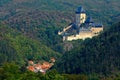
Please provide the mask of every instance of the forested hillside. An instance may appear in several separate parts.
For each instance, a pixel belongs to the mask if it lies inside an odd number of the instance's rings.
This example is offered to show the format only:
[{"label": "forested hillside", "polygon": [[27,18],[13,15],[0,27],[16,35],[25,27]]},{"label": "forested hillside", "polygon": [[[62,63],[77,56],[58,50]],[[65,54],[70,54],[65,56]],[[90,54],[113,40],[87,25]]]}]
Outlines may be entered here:
[{"label": "forested hillside", "polygon": [[10,25],[10,27],[11,27],[20,31],[27,36],[31,38],[38,39],[38,40],[43,42],[46,45],[57,51],[61,52],[61,50],[58,50],[60,44],[62,40],[57,34],[58,30],[60,30],[64,27],[66,27],[69,23],[73,22],[75,18],[75,14],[74,13],[77,7],[82,6],[83,6],[89,16],[91,16],[96,20],[94,21],[98,21],[102,23],[106,26],[106,25],[110,25],[113,21],[117,21],[120,15],[120,10],[119,12],[120,7],[119,4],[120,4],[119,0],[88,0],[90,1],[82,0],[65,0],[67,1],[61,0],[22,0],[6,0],[1,2],[2,5],[0,7],[0,21],[1,19],[3,23]]},{"label": "forested hillside", "polygon": [[95,73],[107,75],[110,74],[115,74],[119,73],[120,69],[120,38],[120,22],[117,22],[119,23],[113,25],[111,28],[104,32],[100,34],[100,36],[92,38],[93,39],[86,39],[86,40],[82,42],[79,40],[74,44],[76,44],[72,50],[65,53],[59,61],[57,69],[62,72],[69,73],[85,73],[90,74]]},{"label": "forested hillside", "polygon": [[5,62],[13,62],[13,61],[18,64],[23,64],[21,65],[26,64],[24,63],[30,59],[31,60],[48,60],[51,58],[49,57],[54,57],[58,58],[60,55],[60,54],[54,51],[36,40],[31,39],[27,37],[26,37],[19,32],[7,26],[0,24],[0,65]]},{"label": "forested hillside", "polygon": [[[0,3],[0,80],[26,80],[30,79],[33,80],[119,80],[120,78],[120,24],[119,20],[120,16],[120,0],[1,0]],[[75,11],[79,6],[83,6],[86,11],[87,15],[92,16],[95,22],[99,22],[103,24],[105,30],[98,36],[91,39],[81,40],[77,40],[69,42],[63,42],[62,37],[57,34],[59,30],[61,30],[75,20]],[[44,61],[48,61],[51,57],[55,57],[56,61],[55,65],[43,75],[40,73],[35,73],[31,72],[26,69],[26,62],[29,60],[33,60],[36,62],[46,60]],[[112,24],[117,22],[117,24]]]},{"label": "forested hillside", "polygon": [[[55,70],[50,70],[45,74],[31,72],[27,70],[26,69],[25,67],[21,67],[17,65],[13,62],[11,63],[7,63],[3,64],[0,68],[0,79],[3,80],[18,80],[16,79],[23,80],[29,79],[36,80],[76,80],[119,80],[120,78],[120,72],[119,74],[120,66],[120,62],[119,64],[120,58],[120,49],[119,51],[120,45],[120,41],[119,43],[120,37],[120,22],[111,27],[111,28],[103,33],[101,33],[101,35],[92,39],[87,39],[84,41],[78,40],[74,42],[75,41],[71,42],[74,44],[78,44],[79,45],[74,45],[74,48],[70,51],[65,53],[60,60],[57,60],[58,63],[56,64],[57,66],[57,70],[63,73],[59,73]],[[11,55],[15,53],[15,49],[13,47],[12,49],[9,43],[9,47],[7,43],[8,48],[6,52],[4,50],[4,48],[0,50],[4,51],[5,53],[5,54],[9,54],[8,51],[12,53]],[[7,31],[12,30],[13,34],[14,32],[14,30],[7,27],[9,29],[9,30],[4,29],[6,28],[6,27],[2,28],[3,26],[0,28],[1,29],[7,33]],[[14,34],[12,38],[16,38],[16,36],[14,35],[22,35],[19,33],[16,34]],[[0,37],[0,39],[3,40],[3,35],[1,32]],[[9,39],[8,36],[4,39]],[[1,59],[3,60],[3,57],[5,56],[1,57],[0,58]],[[15,58],[17,57],[13,57],[12,60]],[[4,44],[5,44],[5,42],[1,42]],[[67,74],[67,73],[71,73],[72,74]],[[11,33],[10,31],[9,35],[10,37],[10,33]],[[19,42],[18,43],[19,45]]]}]

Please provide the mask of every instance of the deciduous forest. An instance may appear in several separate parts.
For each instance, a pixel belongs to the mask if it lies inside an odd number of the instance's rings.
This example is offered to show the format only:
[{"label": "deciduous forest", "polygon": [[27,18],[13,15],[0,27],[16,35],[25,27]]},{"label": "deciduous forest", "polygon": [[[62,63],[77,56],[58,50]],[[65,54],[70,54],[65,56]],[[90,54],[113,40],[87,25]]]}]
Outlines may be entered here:
[{"label": "deciduous forest", "polygon": [[[0,80],[119,80],[120,78],[120,23],[120,1],[118,0],[65,0],[67,1],[61,0],[2,0],[0,3]],[[92,39],[88,38],[84,40],[63,41],[61,36],[58,35],[58,32],[71,23],[75,21],[75,11],[80,5],[86,10],[86,14],[92,17],[97,22],[101,22],[104,26],[104,31],[100,33],[100,35],[92,38]],[[33,60],[37,62],[40,61],[49,61],[50,57],[55,57],[56,61],[53,67],[48,70],[45,75],[39,72],[35,73],[30,71],[26,68],[28,60]]]}]

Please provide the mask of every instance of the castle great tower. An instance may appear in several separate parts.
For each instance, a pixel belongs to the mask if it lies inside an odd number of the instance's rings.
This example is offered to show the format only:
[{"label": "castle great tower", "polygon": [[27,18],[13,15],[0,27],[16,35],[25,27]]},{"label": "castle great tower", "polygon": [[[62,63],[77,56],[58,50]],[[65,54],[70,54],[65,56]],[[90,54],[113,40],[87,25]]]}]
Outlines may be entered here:
[{"label": "castle great tower", "polygon": [[76,24],[78,28],[82,23],[84,23],[86,19],[86,14],[84,9],[82,8],[84,7],[78,7],[78,8],[75,13],[76,13]]}]

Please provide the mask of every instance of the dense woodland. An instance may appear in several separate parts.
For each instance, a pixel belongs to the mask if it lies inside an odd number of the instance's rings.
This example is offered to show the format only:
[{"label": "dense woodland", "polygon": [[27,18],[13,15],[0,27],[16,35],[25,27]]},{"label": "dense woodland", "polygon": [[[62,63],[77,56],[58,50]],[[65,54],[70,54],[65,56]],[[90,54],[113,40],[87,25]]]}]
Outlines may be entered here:
[{"label": "dense woodland", "polygon": [[[81,40],[74,41],[70,42],[72,43],[74,47],[69,51],[66,51],[62,56],[62,57],[53,51],[46,47],[46,51],[44,44],[42,50],[39,46],[36,41],[31,40],[26,37],[22,37],[24,36],[19,32],[16,32],[16,30],[14,30],[6,26],[1,25],[0,28],[1,31],[0,36],[1,43],[0,46],[0,52],[1,50],[0,58],[1,64],[2,62],[0,69],[0,76],[1,80],[7,79],[8,80],[19,80],[17,79],[24,80],[28,79],[37,80],[44,80],[42,79],[49,80],[53,79],[56,80],[119,80],[120,78],[120,72],[119,74],[120,66],[120,49],[119,51],[120,45],[120,41],[119,43],[120,35],[120,22],[118,22],[110,27],[109,29],[102,33],[98,36],[91,39],[86,39],[85,41]],[[31,72],[26,69],[26,65],[22,65],[24,61],[30,58],[34,60],[38,60],[48,58],[51,56],[58,57],[60,58],[57,61],[56,66],[51,69],[53,70],[50,70],[44,75],[40,73],[35,73]],[[48,55],[47,51],[48,49],[48,52],[53,52],[53,53]],[[36,53],[40,51],[39,50],[45,54]],[[32,53],[32,51],[37,52],[33,54]],[[69,44],[69,42],[66,42],[66,44]],[[19,65],[21,64],[22,66]]]},{"label": "dense woodland", "polygon": [[45,45],[42,44],[42,42],[37,42],[39,41],[31,39],[27,37],[26,37],[20,33],[20,32],[13,29],[9,27],[4,25],[0,25],[0,65],[5,62],[10,62],[14,61],[19,64],[21,65],[22,64],[26,64],[24,63],[30,59],[31,60],[48,60],[51,58],[49,57],[54,57],[56,58],[60,56],[60,54],[59,53],[54,51]]},{"label": "dense woodland", "polygon": [[105,76],[100,75],[93,73],[95,74],[91,74],[89,75],[82,73],[84,74],[67,74],[63,73],[63,74],[58,73],[55,69],[49,71],[48,70],[46,74],[42,74],[38,72],[38,73],[31,72],[27,70],[26,69],[25,67],[21,67],[21,68],[17,65],[14,63],[5,63],[0,69],[0,80],[119,80],[120,78],[120,74]]},{"label": "dense woodland", "polygon": [[[118,22],[120,17],[120,1],[118,0],[65,0],[67,1],[61,0],[2,0],[0,3],[0,80],[30,80],[28,79],[37,80],[119,80],[120,78],[120,49],[119,51],[120,45],[120,22]],[[91,39],[81,40],[70,41],[72,42],[67,41],[63,42],[62,37],[57,35],[58,31],[69,25],[71,22],[75,21],[75,11],[79,6],[83,6],[86,11],[87,15],[93,17],[94,21],[103,23],[104,27],[104,31],[97,37]],[[40,73],[34,73],[26,70],[27,61],[29,60],[40,61],[44,60],[48,61],[53,56],[56,60],[55,66],[54,66],[44,75]]]},{"label": "dense woodland", "polygon": [[91,39],[86,39],[85,41],[81,41],[79,40],[74,42],[73,40],[74,47],[73,49],[65,53],[59,61],[58,59],[59,64],[58,62],[59,69],[57,66],[58,70],[59,70],[66,73],[87,73],[85,74],[94,73],[98,73],[106,75],[109,74],[115,73],[120,71],[120,52],[119,47],[120,49],[120,22],[116,24],[115,24],[109,29],[102,33],[98,36]]}]

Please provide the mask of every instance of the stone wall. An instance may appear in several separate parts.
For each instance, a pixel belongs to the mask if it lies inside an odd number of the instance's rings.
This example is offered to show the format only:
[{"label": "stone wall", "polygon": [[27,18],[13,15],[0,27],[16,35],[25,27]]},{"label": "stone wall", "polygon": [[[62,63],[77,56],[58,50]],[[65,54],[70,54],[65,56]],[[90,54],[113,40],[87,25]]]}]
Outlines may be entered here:
[{"label": "stone wall", "polygon": [[89,30],[91,31],[82,31],[78,34],[69,36],[66,37],[66,40],[70,41],[79,39],[83,39],[83,40],[87,38],[92,38],[93,36],[97,36],[102,30],[103,32],[103,27],[99,28],[95,28],[93,27]]},{"label": "stone wall", "polygon": [[75,35],[67,36],[67,40],[70,41],[79,39],[83,39],[83,40],[87,38],[93,38],[91,37],[95,36],[91,31],[85,32],[86,31],[82,32],[78,33],[80,34]]},{"label": "stone wall", "polygon": [[103,27],[97,27],[99,28],[93,27],[91,29],[92,33],[94,33],[95,34],[100,32],[103,31]]}]

